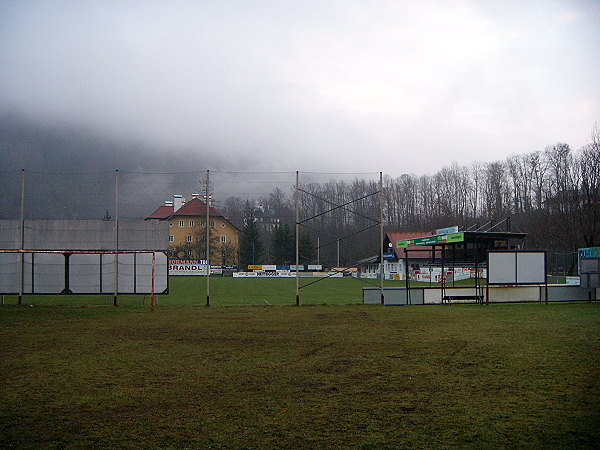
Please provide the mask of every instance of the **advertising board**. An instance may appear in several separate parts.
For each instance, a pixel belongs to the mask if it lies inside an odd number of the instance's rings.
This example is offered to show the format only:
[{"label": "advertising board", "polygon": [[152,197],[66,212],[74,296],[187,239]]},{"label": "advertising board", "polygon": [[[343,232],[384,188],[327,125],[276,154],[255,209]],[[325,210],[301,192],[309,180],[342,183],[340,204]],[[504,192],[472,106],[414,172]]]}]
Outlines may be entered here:
[{"label": "advertising board", "polygon": [[[185,259],[169,259],[169,275],[178,276],[206,276],[206,269],[207,261],[204,259],[196,259],[189,258]],[[222,274],[222,266],[210,265],[210,275],[217,275]]]},{"label": "advertising board", "polygon": [[404,240],[397,241],[396,246],[398,248],[408,248],[416,246],[420,246],[439,245],[449,243],[455,243],[464,241],[464,232],[456,233],[443,235],[439,235],[427,236],[419,238]]}]

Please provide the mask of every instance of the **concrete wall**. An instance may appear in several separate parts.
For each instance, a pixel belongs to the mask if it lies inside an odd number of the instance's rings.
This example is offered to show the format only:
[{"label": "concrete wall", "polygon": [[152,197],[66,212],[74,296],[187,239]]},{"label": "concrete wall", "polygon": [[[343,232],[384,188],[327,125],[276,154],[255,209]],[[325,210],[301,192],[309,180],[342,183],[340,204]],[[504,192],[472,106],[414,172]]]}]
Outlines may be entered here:
[{"label": "concrete wall", "polygon": [[[536,302],[540,300],[541,291],[539,286],[522,286],[514,287],[494,286],[490,286],[489,291],[489,301],[486,296],[484,301],[495,302]],[[484,290],[484,296],[486,293],[485,288]]]},{"label": "concrete wall", "polygon": [[[534,286],[490,286],[488,300],[485,287],[483,290],[484,300],[493,303],[526,302],[537,302],[546,300],[545,287],[536,285]],[[442,304],[442,290],[438,288],[429,288],[420,287],[410,289],[410,304],[408,301],[406,288],[384,288],[384,305],[429,304]],[[599,300],[600,289],[582,288],[578,286],[558,285],[550,285],[548,289],[548,301],[552,302],[571,301],[584,301],[589,299],[590,295],[592,299]],[[363,288],[363,303],[368,304],[380,304],[380,288]],[[445,289],[445,295],[476,295],[475,287]]]},{"label": "concrete wall", "polygon": [[[99,220],[25,220],[24,249],[39,250],[115,250],[115,237],[114,222]],[[168,247],[168,238],[169,232],[168,223],[164,221],[122,220],[119,223],[119,250],[147,250],[166,251]],[[0,249],[20,249],[20,225],[18,220],[0,220]]]},{"label": "concrete wall", "polygon": [[[410,290],[410,298],[407,294],[407,290],[404,288],[384,288],[384,305],[391,305],[424,304],[424,289],[420,288],[415,288]],[[381,304],[381,299],[380,295],[381,293],[380,288],[363,288],[363,303],[368,304]]]}]

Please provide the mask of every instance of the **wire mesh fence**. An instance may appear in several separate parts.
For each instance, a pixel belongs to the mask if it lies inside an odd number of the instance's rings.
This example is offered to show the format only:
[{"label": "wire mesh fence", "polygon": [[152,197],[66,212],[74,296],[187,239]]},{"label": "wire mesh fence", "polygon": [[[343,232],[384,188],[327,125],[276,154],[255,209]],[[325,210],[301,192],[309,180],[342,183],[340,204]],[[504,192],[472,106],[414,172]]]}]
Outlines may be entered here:
[{"label": "wire mesh fence", "polygon": [[382,245],[381,175],[376,173],[346,174],[300,173],[298,181],[298,232],[300,240],[308,243],[308,245],[299,245],[299,259],[301,263],[317,261],[317,265],[323,268],[325,276],[316,279],[302,278],[299,287],[302,296],[314,299],[320,298],[320,293],[330,290],[331,285],[335,286],[337,276],[352,280],[360,293],[362,286],[371,286],[381,284],[374,280],[358,278],[360,262],[380,261]]},{"label": "wire mesh fence", "polygon": [[[111,172],[84,173],[2,172],[5,187],[0,206],[0,248],[21,248],[24,242],[18,236],[27,220],[84,220],[110,222],[116,238],[102,241],[108,250],[119,250],[123,243],[118,237],[119,228],[129,221],[159,221],[169,224],[163,247],[174,261],[187,261],[200,269],[191,277],[177,276],[177,270],[172,271],[171,293],[182,303],[203,304],[205,299],[215,305],[240,304],[293,304],[299,292],[303,303],[327,303],[339,290],[339,283],[346,282],[356,286],[353,301],[360,299],[362,285],[378,285],[377,280],[359,280],[355,275],[360,261],[377,258],[381,251],[382,216],[381,207],[381,173],[343,174],[294,172],[231,172],[206,170],[172,173],[146,173],[116,170]],[[172,291],[179,285],[184,286],[185,299]],[[239,279],[245,274],[251,278],[263,278],[260,282]],[[241,286],[246,295],[239,295]]]}]

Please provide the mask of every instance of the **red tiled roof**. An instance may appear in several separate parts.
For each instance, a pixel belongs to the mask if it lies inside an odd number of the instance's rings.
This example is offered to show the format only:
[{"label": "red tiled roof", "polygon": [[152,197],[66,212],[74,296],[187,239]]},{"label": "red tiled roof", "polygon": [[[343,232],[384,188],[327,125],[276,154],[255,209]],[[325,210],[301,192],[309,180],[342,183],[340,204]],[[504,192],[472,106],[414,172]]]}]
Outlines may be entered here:
[{"label": "red tiled roof", "polygon": [[[196,217],[200,216],[204,217],[206,214],[206,204],[202,201],[196,198],[188,202],[176,211],[174,211],[174,206],[161,206],[152,213],[147,219],[167,219],[172,216],[191,216]],[[221,217],[227,219],[223,214],[214,208],[210,207],[209,214],[212,217]]]},{"label": "red tiled roof", "polygon": [[[202,201],[196,198],[195,198],[188,202],[179,209],[173,213],[173,215],[180,216],[206,216],[206,204]],[[214,208],[211,207],[209,210],[209,215],[212,217],[224,217],[223,214]]]},{"label": "red tiled roof", "polygon": [[161,206],[148,217],[148,219],[166,219],[172,215],[174,207],[172,206]]}]

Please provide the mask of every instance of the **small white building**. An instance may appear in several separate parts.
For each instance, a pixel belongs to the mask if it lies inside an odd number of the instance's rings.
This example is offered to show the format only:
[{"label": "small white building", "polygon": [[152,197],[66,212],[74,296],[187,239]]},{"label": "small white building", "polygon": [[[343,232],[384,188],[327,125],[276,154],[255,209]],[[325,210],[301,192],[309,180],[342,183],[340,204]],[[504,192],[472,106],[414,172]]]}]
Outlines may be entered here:
[{"label": "small white building", "polygon": [[[388,232],[384,238],[383,266],[384,270],[384,278],[391,280],[405,280],[407,271],[404,250],[395,248],[395,242],[422,237],[431,233],[427,232]],[[432,258],[432,251],[430,247],[411,247],[408,260],[408,273],[417,270],[430,262]],[[380,278],[380,255],[376,255],[358,262],[360,268],[359,275],[360,278]],[[436,257],[440,258],[440,252],[436,251]]]}]

